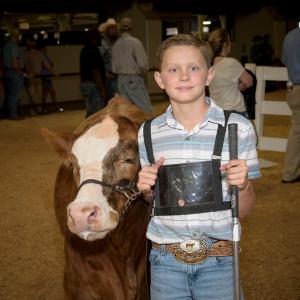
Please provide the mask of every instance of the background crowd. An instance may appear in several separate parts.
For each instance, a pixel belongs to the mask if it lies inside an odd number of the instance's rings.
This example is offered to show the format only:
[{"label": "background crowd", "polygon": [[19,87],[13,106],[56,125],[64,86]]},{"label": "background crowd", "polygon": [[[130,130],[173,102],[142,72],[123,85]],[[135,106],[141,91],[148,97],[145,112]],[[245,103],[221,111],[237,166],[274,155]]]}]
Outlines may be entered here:
[{"label": "background crowd", "polygon": [[[87,31],[84,45],[80,55],[80,90],[86,106],[86,116],[90,115],[104,107],[111,98],[117,93],[127,98],[146,112],[152,112],[151,101],[145,83],[145,75],[149,69],[149,59],[142,42],[132,35],[134,24],[130,18],[126,17],[119,20],[109,18],[95,29]],[[20,32],[16,29],[10,31],[10,38],[3,48],[3,57],[2,61],[5,97],[3,105],[3,117],[10,119],[20,119],[19,99],[24,90],[27,94],[31,108],[35,114],[43,114],[52,111],[64,111],[57,103],[55,90],[52,81],[52,77],[57,75],[53,63],[47,53],[45,41],[33,35],[26,40],[26,48],[23,52],[19,46]],[[222,108],[236,110],[255,120],[255,101],[256,79],[255,74],[245,68],[245,62],[252,62],[259,66],[283,65],[280,58],[275,58],[270,34],[261,35],[255,35],[252,40],[253,44],[249,50],[250,58],[246,55],[239,60],[230,57],[231,47],[231,38],[225,29],[216,29],[207,36],[214,53],[213,61],[215,72],[215,76],[207,91],[210,96],[217,101]],[[272,88],[272,82],[266,82],[266,90]],[[47,104],[48,97],[52,101],[51,110]],[[41,109],[38,109],[37,103],[41,103]]]}]

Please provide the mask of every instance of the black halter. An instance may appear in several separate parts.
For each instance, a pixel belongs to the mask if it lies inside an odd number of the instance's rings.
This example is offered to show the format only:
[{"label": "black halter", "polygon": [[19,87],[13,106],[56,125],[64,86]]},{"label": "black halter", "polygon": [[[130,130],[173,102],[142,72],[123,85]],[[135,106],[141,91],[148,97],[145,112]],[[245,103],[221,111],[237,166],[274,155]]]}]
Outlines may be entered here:
[{"label": "black halter", "polygon": [[80,189],[81,189],[83,185],[91,183],[93,184],[97,184],[103,186],[108,187],[117,192],[123,195],[127,198],[127,200],[124,206],[123,212],[123,216],[124,215],[132,203],[133,202],[142,194],[136,190],[136,188],[137,174],[134,179],[134,180],[130,181],[129,184],[115,185],[95,179],[87,179],[82,182],[78,188],[77,193],[77,195]]}]

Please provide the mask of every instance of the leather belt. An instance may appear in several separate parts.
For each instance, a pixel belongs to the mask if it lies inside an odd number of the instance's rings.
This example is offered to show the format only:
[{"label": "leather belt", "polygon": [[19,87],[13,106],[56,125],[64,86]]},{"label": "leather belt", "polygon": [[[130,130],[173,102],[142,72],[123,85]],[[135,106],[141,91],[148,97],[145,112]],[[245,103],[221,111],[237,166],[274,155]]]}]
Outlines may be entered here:
[{"label": "leather belt", "polygon": [[190,239],[181,243],[163,244],[159,244],[152,242],[152,248],[157,249],[168,252],[174,255],[175,258],[179,261],[189,264],[201,263],[203,261],[208,257],[215,256],[234,256],[233,251],[232,242],[225,240],[221,240],[209,246],[206,239],[198,240],[194,240]]}]

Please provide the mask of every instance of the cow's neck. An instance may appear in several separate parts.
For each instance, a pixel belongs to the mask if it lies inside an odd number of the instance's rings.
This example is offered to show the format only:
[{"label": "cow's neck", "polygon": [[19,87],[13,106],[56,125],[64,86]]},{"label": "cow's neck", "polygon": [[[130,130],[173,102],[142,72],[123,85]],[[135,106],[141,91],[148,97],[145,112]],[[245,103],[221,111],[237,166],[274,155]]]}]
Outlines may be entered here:
[{"label": "cow's neck", "polygon": [[116,229],[110,233],[111,242],[115,249],[121,255],[126,257],[130,254],[132,254],[133,248],[142,246],[141,249],[146,243],[146,237],[145,235],[147,223],[147,217],[145,217],[148,210],[148,206],[139,199],[139,203],[135,203],[129,208],[127,212],[124,216]]}]

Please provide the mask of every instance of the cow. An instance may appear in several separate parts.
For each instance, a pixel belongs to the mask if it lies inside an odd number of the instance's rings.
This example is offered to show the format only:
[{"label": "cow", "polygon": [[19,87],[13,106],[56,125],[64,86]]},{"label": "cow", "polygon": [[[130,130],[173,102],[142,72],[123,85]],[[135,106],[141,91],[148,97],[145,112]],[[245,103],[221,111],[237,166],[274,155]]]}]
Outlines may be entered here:
[{"label": "cow", "polygon": [[137,132],[140,125],[150,116],[126,100],[120,97],[114,97],[106,107],[83,121],[73,133],[57,133],[44,128],[40,130],[46,140],[63,159],[56,178],[54,196],[56,218],[64,238],[65,265],[64,270],[64,289],[66,299],[87,300],[101,299],[110,300],[136,299],[143,300],[148,298],[148,288],[146,276],[147,257],[146,250],[146,230],[149,217],[149,205],[135,189],[135,182],[140,167],[138,153]]}]

